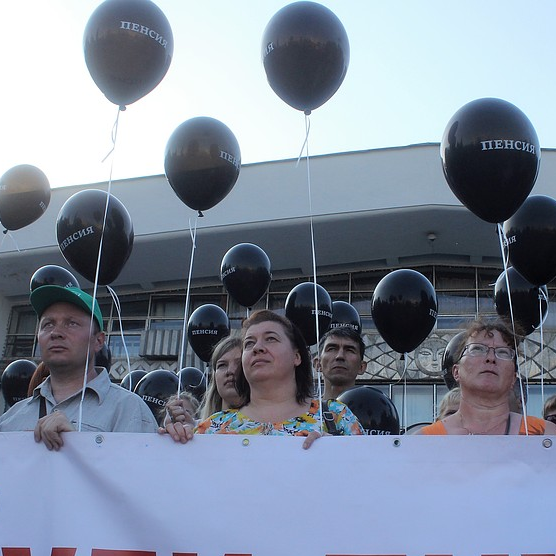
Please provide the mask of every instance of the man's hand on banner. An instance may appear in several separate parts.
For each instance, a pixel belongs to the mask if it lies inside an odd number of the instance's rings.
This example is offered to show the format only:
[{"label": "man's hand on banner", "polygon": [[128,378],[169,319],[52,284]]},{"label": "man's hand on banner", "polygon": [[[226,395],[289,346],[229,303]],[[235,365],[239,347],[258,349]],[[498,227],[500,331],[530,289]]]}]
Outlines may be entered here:
[{"label": "man's hand on banner", "polygon": [[50,414],[38,420],[37,424],[34,431],[34,437],[36,442],[44,442],[44,443],[48,450],[53,450],[58,451],[63,445],[62,432],[66,432],[75,431],[75,429],[69,421],[63,412],[55,410]]}]

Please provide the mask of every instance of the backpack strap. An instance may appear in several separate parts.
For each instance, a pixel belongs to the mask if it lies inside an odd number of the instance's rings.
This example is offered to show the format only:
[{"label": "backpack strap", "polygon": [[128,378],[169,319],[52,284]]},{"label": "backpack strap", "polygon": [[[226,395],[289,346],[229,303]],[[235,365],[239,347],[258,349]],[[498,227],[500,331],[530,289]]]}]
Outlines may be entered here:
[{"label": "backpack strap", "polygon": [[45,396],[40,395],[39,406],[39,419],[47,415],[46,406],[46,401],[44,397]]},{"label": "backpack strap", "polygon": [[334,419],[334,415],[329,409],[328,403],[325,399],[322,402],[322,414],[325,426],[328,433],[335,436],[342,435],[342,432],[337,429]]}]

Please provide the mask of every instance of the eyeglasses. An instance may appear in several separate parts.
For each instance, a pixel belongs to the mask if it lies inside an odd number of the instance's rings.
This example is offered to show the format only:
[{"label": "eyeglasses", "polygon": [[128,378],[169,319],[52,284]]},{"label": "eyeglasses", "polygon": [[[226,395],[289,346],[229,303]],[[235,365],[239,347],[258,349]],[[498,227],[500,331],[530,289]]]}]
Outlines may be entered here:
[{"label": "eyeglasses", "polygon": [[486,356],[489,352],[492,349],[496,358],[503,360],[513,360],[515,357],[515,349],[506,346],[494,347],[479,343],[472,343],[467,345],[466,345],[462,352],[460,359],[465,355],[468,355],[472,357]]},{"label": "eyeglasses", "polygon": [[554,415],[548,415],[543,418],[547,421],[549,421],[556,424],[556,414],[552,414]]}]

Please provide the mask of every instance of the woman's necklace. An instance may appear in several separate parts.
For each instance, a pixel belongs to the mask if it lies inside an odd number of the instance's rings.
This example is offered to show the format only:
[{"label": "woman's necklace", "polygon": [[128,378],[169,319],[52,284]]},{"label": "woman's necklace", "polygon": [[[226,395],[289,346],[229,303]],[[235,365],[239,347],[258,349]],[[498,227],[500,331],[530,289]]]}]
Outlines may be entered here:
[{"label": "woman's necklace", "polygon": [[462,429],[466,430],[468,435],[485,435],[499,426],[506,420],[506,428],[504,434],[508,436],[509,432],[511,423],[511,413],[509,413],[507,419],[505,418],[489,428],[485,430],[478,432],[471,432],[468,428],[464,426],[462,414],[460,412],[459,415],[460,421]]}]

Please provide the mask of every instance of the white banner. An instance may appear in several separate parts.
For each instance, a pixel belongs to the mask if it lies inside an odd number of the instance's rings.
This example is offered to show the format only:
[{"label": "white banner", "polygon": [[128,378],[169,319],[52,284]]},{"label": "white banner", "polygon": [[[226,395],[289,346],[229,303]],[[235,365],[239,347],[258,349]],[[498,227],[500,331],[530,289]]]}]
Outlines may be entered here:
[{"label": "white banner", "polygon": [[174,444],[168,437],[148,434],[120,434],[68,433],[61,452],[48,452],[43,444],[36,444],[31,433],[0,433],[0,544],[2,556],[306,556],[555,555],[556,545],[556,520],[554,509],[556,486],[556,448],[548,437],[435,437],[403,436],[327,437],[319,440],[307,452],[301,448],[302,438],[217,436],[199,436],[187,445]]}]

